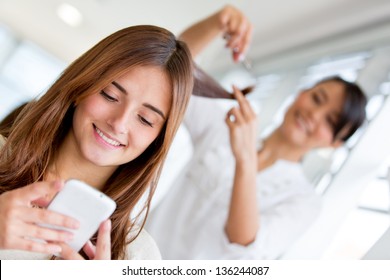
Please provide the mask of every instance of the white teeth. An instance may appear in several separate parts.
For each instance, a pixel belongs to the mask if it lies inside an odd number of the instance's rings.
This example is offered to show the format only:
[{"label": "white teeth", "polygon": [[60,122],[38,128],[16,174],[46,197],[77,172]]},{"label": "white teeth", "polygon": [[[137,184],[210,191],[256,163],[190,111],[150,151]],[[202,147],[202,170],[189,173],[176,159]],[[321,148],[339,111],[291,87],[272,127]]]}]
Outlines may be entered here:
[{"label": "white teeth", "polygon": [[304,119],[299,115],[298,117],[298,121],[304,129],[308,132],[308,128],[306,123]]},{"label": "white teeth", "polygon": [[122,145],[120,143],[105,136],[102,131],[100,131],[96,126],[95,129],[96,131],[102,139],[109,144],[114,146],[118,146]]}]

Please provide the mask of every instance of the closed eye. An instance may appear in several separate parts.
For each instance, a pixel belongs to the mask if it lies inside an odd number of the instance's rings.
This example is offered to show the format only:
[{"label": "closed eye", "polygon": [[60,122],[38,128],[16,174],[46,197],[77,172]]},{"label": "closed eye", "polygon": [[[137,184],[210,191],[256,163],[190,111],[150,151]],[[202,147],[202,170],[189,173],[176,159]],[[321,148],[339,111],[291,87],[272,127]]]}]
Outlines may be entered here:
[{"label": "closed eye", "polygon": [[319,105],[320,103],[321,105],[321,99],[319,95],[315,93],[312,95],[312,97],[315,103]]},{"label": "closed eye", "polygon": [[105,99],[111,102],[119,101],[117,99],[108,94],[103,90],[99,93],[105,98]]},{"label": "closed eye", "polygon": [[142,123],[145,125],[147,125],[151,127],[153,127],[153,124],[146,119],[140,115],[138,115],[139,119],[141,122]]}]

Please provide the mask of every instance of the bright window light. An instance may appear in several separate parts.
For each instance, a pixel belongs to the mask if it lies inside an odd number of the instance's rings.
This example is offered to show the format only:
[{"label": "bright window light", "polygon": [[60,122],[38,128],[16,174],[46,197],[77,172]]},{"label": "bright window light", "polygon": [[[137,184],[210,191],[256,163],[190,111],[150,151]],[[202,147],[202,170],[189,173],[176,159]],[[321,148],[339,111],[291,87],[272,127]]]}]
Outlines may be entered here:
[{"label": "bright window light", "polygon": [[70,26],[75,27],[80,26],[83,20],[83,17],[81,13],[78,9],[71,5],[66,3],[63,3],[57,7],[57,14],[60,19]]},{"label": "bright window light", "polygon": [[366,111],[367,119],[370,120],[374,119],[374,118],[383,106],[385,100],[385,96],[383,95],[379,95],[379,94],[371,97],[368,102],[366,107]]}]

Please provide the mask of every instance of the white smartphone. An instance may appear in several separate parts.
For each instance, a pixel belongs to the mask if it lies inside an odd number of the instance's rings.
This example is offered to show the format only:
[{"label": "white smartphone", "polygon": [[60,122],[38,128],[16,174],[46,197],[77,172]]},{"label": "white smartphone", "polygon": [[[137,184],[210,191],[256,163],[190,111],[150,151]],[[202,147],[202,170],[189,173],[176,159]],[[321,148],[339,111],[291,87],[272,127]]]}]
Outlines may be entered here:
[{"label": "white smartphone", "polygon": [[67,242],[68,245],[78,252],[93,235],[97,231],[100,224],[111,216],[116,207],[115,201],[101,192],[81,181],[73,179],[66,181],[64,188],[56,195],[47,208],[49,210],[53,211],[72,217],[79,221],[80,225],[78,229],[74,230],[66,228],[43,225],[53,228],[69,231],[74,233],[74,237],[71,241]]}]

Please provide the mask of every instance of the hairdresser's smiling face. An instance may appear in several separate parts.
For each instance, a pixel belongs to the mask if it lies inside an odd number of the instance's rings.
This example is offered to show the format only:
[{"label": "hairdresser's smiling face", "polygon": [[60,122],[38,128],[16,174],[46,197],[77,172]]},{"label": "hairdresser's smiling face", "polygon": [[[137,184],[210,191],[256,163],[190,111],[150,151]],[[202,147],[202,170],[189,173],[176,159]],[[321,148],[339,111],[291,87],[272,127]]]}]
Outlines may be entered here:
[{"label": "hairdresser's smiling face", "polygon": [[99,166],[118,166],[136,158],[155,140],[164,125],[169,113],[171,104],[171,86],[166,75],[160,68],[151,66],[143,66],[134,68],[124,75],[115,80],[100,92],[91,95],[80,102],[76,107],[73,119],[73,127],[71,134],[79,154],[92,163]]},{"label": "hairdresser's smiling face", "polygon": [[283,133],[293,145],[309,150],[315,148],[321,147],[338,146],[342,141],[335,141],[333,134],[334,128],[338,122],[342,110],[345,97],[344,87],[341,83],[333,81],[328,81],[319,84],[312,88],[304,91],[299,95],[287,111],[281,128]]}]

